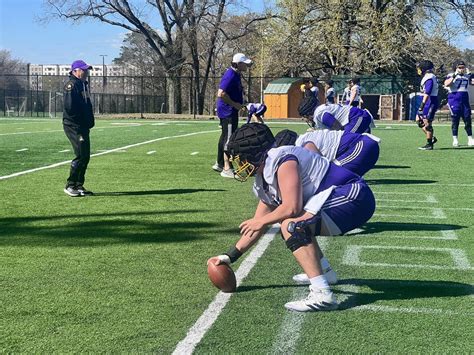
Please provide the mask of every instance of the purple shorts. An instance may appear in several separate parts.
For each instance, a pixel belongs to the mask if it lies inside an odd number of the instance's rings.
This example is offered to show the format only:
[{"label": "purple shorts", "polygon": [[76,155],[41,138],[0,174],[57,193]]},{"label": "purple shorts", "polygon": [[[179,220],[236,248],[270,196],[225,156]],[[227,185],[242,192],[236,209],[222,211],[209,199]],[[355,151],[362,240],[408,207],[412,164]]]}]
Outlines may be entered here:
[{"label": "purple shorts", "polygon": [[374,141],[370,137],[358,134],[352,134],[345,132],[342,137],[340,145],[336,155],[336,160],[339,165],[361,176],[374,167],[379,157],[379,153],[380,151],[378,142]]},{"label": "purple shorts", "polygon": [[358,133],[370,133],[371,131],[370,126],[372,122],[372,118],[368,112],[364,110],[360,109],[356,107],[352,107],[349,113],[349,122],[345,125],[343,129],[347,132]]},{"label": "purple shorts", "polygon": [[320,186],[317,192],[322,191],[332,186],[337,186],[332,192],[319,213],[323,219],[329,217],[338,228],[341,234],[343,234],[353,229],[361,226],[371,218],[375,210],[375,199],[372,192],[364,180],[354,173],[333,163],[331,163],[327,173]]},{"label": "purple shorts", "polygon": [[436,111],[437,113],[438,107],[438,97],[436,96],[430,96],[425,105],[423,111],[423,116],[430,122],[434,121],[435,116]]}]

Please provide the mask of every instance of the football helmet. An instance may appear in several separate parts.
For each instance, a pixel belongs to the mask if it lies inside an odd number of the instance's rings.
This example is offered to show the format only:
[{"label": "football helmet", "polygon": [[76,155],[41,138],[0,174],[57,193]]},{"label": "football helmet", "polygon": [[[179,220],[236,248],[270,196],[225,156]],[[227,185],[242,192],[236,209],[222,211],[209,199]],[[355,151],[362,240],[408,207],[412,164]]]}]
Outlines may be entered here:
[{"label": "football helmet", "polygon": [[429,60],[422,60],[418,63],[417,64],[417,71],[418,75],[422,75],[426,72],[434,69],[434,63]]},{"label": "football helmet", "polygon": [[298,137],[298,135],[296,132],[286,129],[279,132],[275,135],[275,142],[277,147],[283,146],[286,145],[295,145],[295,143]]},{"label": "football helmet", "polygon": [[234,168],[235,178],[240,181],[246,181],[250,176],[254,175],[259,166],[264,162],[267,152],[275,145],[275,139],[271,131],[268,126],[256,123],[249,123],[243,125],[233,133],[229,140],[227,152],[230,156],[230,160]]}]

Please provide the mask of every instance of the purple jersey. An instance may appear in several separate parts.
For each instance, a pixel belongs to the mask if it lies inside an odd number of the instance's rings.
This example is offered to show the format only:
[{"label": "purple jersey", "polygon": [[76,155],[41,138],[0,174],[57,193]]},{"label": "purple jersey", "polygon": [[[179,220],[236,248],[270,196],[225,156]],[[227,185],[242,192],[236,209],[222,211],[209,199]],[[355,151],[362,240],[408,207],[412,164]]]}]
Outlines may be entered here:
[{"label": "purple jersey", "polygon": [[[241,76],[239,72],[232,68],[228,68],[221,79],[220,83],[219,88],[228,94],[231,99],[236,102],[242,104],[243,102],[243,89],[241,81]],[[232,106],[226,103],[220,98],[217,98],[217,114],[220,119],[229,118],[238,114],[238,110]]]}]

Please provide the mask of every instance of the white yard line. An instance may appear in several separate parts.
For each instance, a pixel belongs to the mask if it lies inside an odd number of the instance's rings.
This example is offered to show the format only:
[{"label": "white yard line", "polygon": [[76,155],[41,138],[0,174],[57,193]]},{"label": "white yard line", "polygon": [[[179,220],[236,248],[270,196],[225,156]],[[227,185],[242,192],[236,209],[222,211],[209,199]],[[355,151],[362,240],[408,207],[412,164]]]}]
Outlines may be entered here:
[{"label": "white yard line", "polygon": [[[188,331],[185,338],[178,343],[177,346],[173,352],[174,355],[192,354],[194,350],[206,333],[215,322],[230,299],[233,293],[227,293],[219,292],[216,296],[213,301],[195,323]],[[271,229],[264,235],[246,258],[242,262],[239,268],[236,272],[237,285],[238,287],[252,269],[263,254],[279,230],[279,225],[273,225]]]},{"label": "white yard line", "polygon": [[193,152],[189,155],[195,156],[193,155],[196,155],[200,153],[197,151]]},{"label": "white yard line", "polygon": [[397,307],[378,305],[361,305],[363,306],[358,306],[348,309],[355,311],[368,311],[386,313],[398,313],[421,314],[437,315],[458,316],[470,316],[474,315],[474,313],[470,312],[455,312],[448,310],[428,308],[408,307]]},{"label": "white yard line", "polygon": [[24,148],[16,150],[16,152],[19,152],[28,151],[28,148]]},{"label": "white yard line", "polygon": [[[422,215],[416,214],[418,215],[410,215],[390,214],[386,214],[374,213],[373,217],[398,217],[408,219],[413,219],[422,220],[427,218],[430,219],[446,219],[446,217],[432,216]],[[379,208],[379,206],[376,207]]]},{"label": "white yard line", "polygon": [[[153,143],[158,141],[176,138],[188,137],[190,136],[209,133],[217,132],[219,130],[211,130],[209,131],[203,131],[174,136],[162,137],[154,139],[117,148],[94,154],[91,155],[91,157],[95,157],[115,152],[117,152],[147,144]],[[49,169],[68,164],[70,164],[71,160],[66,160],[68,161],[64,161],[46,166],[41,167],[19,172],[4,176],[0,176],[0,180],[3,180],[23,175],[47,169]]]},{"label": "white yard line", "polygon": [[149,151],[145,154],[150,155],[156,153],[156,150],[151,150],[153,151]]},{"label": "white yard line", "polygon": [[[295,353],[296,345],[301,334],[301,329],[304,323],[305,317],[307,313],[303,312],[295,312],[287,311],[280,326],[279,332],[273,344],[271,354],[290,354]],[[308,293],[308,287],[295,287],[290,299],[290,301],[303,299]],[[317,240],[320,247],[323,252],[328,248],[330,237],[318,237]]]}]

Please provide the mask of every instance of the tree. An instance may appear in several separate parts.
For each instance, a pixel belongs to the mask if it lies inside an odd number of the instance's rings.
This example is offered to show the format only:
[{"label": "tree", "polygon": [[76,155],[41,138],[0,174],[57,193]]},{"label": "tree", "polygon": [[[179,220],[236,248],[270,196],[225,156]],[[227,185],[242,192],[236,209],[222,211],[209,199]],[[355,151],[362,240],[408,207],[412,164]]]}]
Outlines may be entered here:
[{"label": "tree", "polygon": [[8,50],[0,49],[0,88],[6,90],[18,90],[27,88],[26,81],[26,64],[20,60],[11,57],[11,54]]}]

